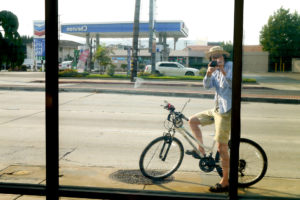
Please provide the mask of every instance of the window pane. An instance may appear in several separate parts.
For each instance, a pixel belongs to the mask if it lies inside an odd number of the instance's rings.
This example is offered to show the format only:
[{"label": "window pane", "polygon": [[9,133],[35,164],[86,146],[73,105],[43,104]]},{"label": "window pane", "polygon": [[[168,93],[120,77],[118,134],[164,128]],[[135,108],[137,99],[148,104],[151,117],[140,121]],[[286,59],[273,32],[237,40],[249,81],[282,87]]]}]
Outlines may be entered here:
[{"label": "window pane", "polygon": [[[73,65],[76,77],[63,77],[68,72],[61,72],[60,81],[60,113],[60,185],[67,185],[86,186],[161,191],[209,193],[209,187],[222,180],[214,168],[209,166],[209,161],[214,162],[216,150],[214,147],[213,157],[203,159],[199,169],[199,159],[186,155],[177,171],[164,180],[154,181],[145,177],[146,173],[157,172],[157,167],[165,167],[165,161],[149,170],[147,165],[148,153],[144,156],[145,162],[140,161],[141,154],[148,144],[156,138],[165,135],[168,131],[164,124],[169,125],[166,120],[169,113],[161,107],[165,100],[172,103],[179,112],[190,97],[192,99],[183,112],[187,118],[203,110],[214,109],[214,90],[204,90],[203,85],[203,73],[201,77],[198,70],[202,67],[206,68],[208,63],[205,53],[213,46],[220,45],[233,39],[233,0],[201,2],[194,0],[184,3],[172,0],[157,1],[155,6],[156,32],[156,61],[168,61],[168,57],[172,55],[177,61],[184,64],[185,68],[174,69],[173,65],[167,64],[160,65],[167,71],[160,71],[160,76],[145,77],[140,75],[134,84],[130,82],[126,67],[121,67],[127,64],[128,46],[132,46],[132,24],[134,17],[135,1],[107,1],[101,4],[97,1],[88,0],[85,5],[78,1],[59,1],[59,11],[61,26],[60,39],[80,42],[78,63]],[[149,1],[141,1],[140,19],[139,58],[149,57],[146,59],[138,59],[139,64],[151,64],[142,62],[150,59],[148,42],[149,32],[149,25],[141,23],[149,18]],[[185,154],[183,150],[193,149],[178,131],[175,136],[179,139],[181,143],[175,141],[171,147],[169,159]],[[100,48],[111,50],[108,57],[113,57],[114,75],[107,77],[112,65],[103,63],[104,58],[95,50],[99,43]],[[201,128],[205,145],[212,146],[213,142],[214,126],[206,126]],[[140,163],[147,169],[143,175],[140,170]],[[168,80],[163,76],[173,76],[176,82]],[[88,57],[91,52],[96,55],[96,59]],[[190,133],[189,124],[185,121],[184,125]],[[187,81],[178,78],[187,75]],[[193,66],[188,65],[190,56]],[[179,37],[175,46],[174,37]],[[144,70],[138,67],[138,74]],[[200,20],[208,17],[213,16],[208,20]],[[84,46],[87,40],[91,45]],[[196,68],[188,71],[187,67]],[[214,15],[210,13],[214,8]],[[184,149],[180,149],[182,142]],[[167,167],[173,167],[172,163]],[[171,161],[178,162],[176,159]]]},{"label": "window pane", "polygon": [[[0,117],[0,132],[1,136],[0,153],[0,177],[0,182],[11,183],[20,183],[45,184],[45,104],[44,81],[45,74],[42,72],[44,47],[43,43],[44,39],[44,26],[40,24],[39,29],[34,37],[34,27],[35,20],[44,20],[44,1],[19,1],[13,0],[1,3],[0,18],[0,64],[1,68],[0,77],[0,102],[1,106]],[[36,45],[36,51],[33,50]]]},{"label": "window pane", "polygon": [[[299,75],[295,73],[297,69],[295,62],[299,56],[299,32],[298,30],[300,21],[299,14],[300,2],[291,0],[285,1],[272,1],[272,5],[265,1],[253,1],[245,0],[245,6],[244,27],[245,31],[243,59],[243,77],[251,79],[256,80],[256,83],[243,85],[243,97],[249,101],[258,101],[256,102],[242,102],[242,137],[248,138],[259,144],[264,150],[268,159],[268,164],[267,171],[263,179],[251,187],[244,190],[240,190],[240,195],[251,196],[277,196],[285,198],[299,197],[300,193],[295,185],[299,185],[299,168],[297,162],[299,155],[299,124],[297,119],[299,118],[299,89],[300,82]],[[259,166],[258,160],[255,165]],[[255,11],[255,20],[253,15]],[[273,185],[270,191],[270,185]]]}]

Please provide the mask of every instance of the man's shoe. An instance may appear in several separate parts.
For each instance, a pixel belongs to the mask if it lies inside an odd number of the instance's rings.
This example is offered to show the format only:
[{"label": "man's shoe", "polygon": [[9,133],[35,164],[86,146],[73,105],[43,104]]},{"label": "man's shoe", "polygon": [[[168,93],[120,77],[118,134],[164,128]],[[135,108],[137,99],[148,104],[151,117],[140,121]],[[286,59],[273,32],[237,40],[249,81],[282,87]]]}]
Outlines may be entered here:
[{"label": "man's shoe", "polygon": [[195,159],[200,159],[201,158],[197,153],[195,150],[186,150],[186,152],[184,152],[188,155],[192,155]]},{"label": "man's shoe", "polygon": [[210,192],[218,193],[227,192],[229,191],[229,186],[227,186],[223,187],[221,184],[217,183],[215,186],[211,186],[209,189]]}]

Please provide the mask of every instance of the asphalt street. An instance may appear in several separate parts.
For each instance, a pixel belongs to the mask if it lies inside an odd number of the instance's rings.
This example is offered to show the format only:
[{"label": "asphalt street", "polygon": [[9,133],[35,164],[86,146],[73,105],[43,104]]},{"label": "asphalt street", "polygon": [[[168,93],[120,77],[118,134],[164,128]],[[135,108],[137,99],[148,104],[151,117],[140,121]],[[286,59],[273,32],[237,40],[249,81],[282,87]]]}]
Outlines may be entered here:
[{"label": "asphalt street", "polygon": [[[180,110],[188,98],[179,97],[94,93],[64,92],[59,94],[60,104],[60,144],[59,142],[61,184],[103,187],[121,188],[147,190],[166,190],[192,192],[208,192],[207,187],[220,180],[215,171],[207,174],[199,170],[198,161],[186,155],[181,166],[174,176],[175,181],[161,185],[146,184],[146,188],[139,184],[125,183],[120,184],[120,180],[111,180],[112,175],[119,172],[139,171],[138,164],[139,157],[142,151],[149,142],[155,138],[162,135],[165,129],[164,122],[168,113],[159,106],[166,100],[174,104]],[[300,181],[299,164],[299,117],[300,105],[244,102],[242,106],[242,137],[250,138],[258,143],[264,148],[269,160],[267,175],[257,184],[248,190],[241,190],[242,194],[251,195],[275,195],[293,197],[300,197],[297,187]],[[45,108],[44,104],[45,98],[44,92],[32,91],[0,91],[0,132],[1,136],[0,145],[0,178],[0,182],[30,183],[43,184],[45,180]],[[210,108],[213,103],[212,99],[191,98],[191,101],[183,112],[188,116],[198,111]],[[212,141],[213,127],[209,126],[202,129],[205,143],[209,146]],[[182,137],[177,135],[183,142],[186,149],[190,148]],[[272,190],[269,189],[272,183]]]}]

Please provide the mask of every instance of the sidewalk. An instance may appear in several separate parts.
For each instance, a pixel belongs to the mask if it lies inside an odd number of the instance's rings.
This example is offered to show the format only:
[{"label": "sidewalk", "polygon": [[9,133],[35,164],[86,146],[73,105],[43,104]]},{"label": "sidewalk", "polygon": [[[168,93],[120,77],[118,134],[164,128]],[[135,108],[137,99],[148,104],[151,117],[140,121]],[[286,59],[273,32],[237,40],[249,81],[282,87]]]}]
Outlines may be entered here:
[{"label": "sidewalk", "polygon": [[[123,169],[99,167],[62,166],[60,168],[60,186],[74,186],[93,187],[115,189],[124,189],[144,192],[151,191],[171,192],[172,194],[181,193],[187,193],[190,195],[204,195],[212,197],[221,196],[225,197],[226,193],[220,194],[214,194],[208,191],[209,187],[215,184],[219,179],[215,172],[208,174],[198,171],[179,171],[166,180],[159,182],[153,182],[142,176],[138,169]],[[300,192],[299,187],[300,183],[300,179],[290,179],[280,178],[264,177],[260,182],[248,188],[239,188],[238,195],[248,198],[252,197],[270,199],[273,197],[281,197],[282,199],[293,198],[300,198]],[[1,182],[20,183],[45,184],[45,168],[42,166],[23,166],[13,165],[8,167],[0,172],[1,178]],[[17,199],[20,200],[40,200],[45,199],[44,197],[32,196],[22,196]],[[0,200],[12,200],[21,195],[12,195],[0,194]],[[65,200],[74,198],[60,198]]]}]

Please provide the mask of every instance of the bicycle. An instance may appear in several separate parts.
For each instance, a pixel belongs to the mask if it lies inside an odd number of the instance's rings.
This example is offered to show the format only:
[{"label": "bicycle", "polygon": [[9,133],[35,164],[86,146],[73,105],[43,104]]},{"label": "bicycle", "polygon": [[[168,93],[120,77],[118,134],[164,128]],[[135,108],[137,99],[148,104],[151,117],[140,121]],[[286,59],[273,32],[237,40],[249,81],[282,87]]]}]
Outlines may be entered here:
[{"label": "bicycle", "polygon": [[[177,130],[182,135],[197,153],[200,157],[199,164],[199,168],[206,173],[211,172],[215,169],[222,178],[222,170],[220,162],[220,156],[218,151],[215,152],[215,155],[213,159],[215,140],[210,147],[200,143],[194,136],[185,129],[183,120],[187,121],[189,120],[182,112],[189,101],[185,103],[182,110],[180,112],[176,112],[173,105],[165,101],[165,105],[162,105],[169,113],[166,121],[169,126],[164,125],[168,131],[162,134],[164,135],[157,138],[150,142],[143,151],[140,157],[139,164],[141,173],[146,177],[155,181],[164,179],[170,176],[178,170],[182,162],[184,155],[184,148],[182,142],[174,136]],[[249,139],[241,138],[240,143],[238,169],[238,183],[239,187],[247,187],[256,183],[262,179],[266,173],[268,164],[268,162],[266,154],[261,146],[255,142]],[[204,156],[193,143],[195,142],[204,148],[206,152]],[[230,148],[230,140],[229,142],[229,150]]]}]

